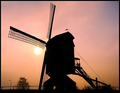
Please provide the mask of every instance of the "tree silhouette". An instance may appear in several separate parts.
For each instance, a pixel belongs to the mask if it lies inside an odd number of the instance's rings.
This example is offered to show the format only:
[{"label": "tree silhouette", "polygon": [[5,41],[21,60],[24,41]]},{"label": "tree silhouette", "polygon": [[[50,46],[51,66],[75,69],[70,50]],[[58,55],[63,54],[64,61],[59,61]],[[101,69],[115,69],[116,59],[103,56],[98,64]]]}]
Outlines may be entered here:
[{"label": "tree silhouette", "polygon": [[26,78],[24,77],[20,77],[20,78],[17,84],[17,88],[20,89],[25,89],[23,90],[29,89],[30,85],[29,87],[29,83],[28,83]]}]

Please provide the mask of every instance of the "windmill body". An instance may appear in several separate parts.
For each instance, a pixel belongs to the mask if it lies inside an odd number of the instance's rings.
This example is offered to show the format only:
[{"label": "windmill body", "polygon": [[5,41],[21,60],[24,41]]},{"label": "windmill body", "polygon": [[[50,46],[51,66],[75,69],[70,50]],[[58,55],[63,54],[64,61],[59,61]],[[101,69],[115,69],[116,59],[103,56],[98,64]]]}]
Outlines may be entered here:
[{"label": "windmill body", "polygon": [[44,89],[47,90],[53,90],[54,85],[56,88],[56,90],[61,90],[65,88],[65,89],[74,90],[75,90],[76,86],[76,83],[71,79],[67,76],[67,74],[71,74],[75,73],[74,58],[74,45],[73,40],[74,38],[72,34],[68,32],[61,34],[54,37],[47,42],[46,47],[46,55],[45,59],[46,67],[46,75],[47,73],[50,77],[50,79],[45,82],[44,85]]},{"label": "windmill body", "polygon": [[54,37],[47,42],[46,47],[47,53],[46,57],[47,55],[46,60],[46,74],[48,74],[50,76],[54,76],[56,74],[70,74],[75,73],[74,60],[74,45],[73,40],[74,38],[72,34],[68,32],[61,34]]}]

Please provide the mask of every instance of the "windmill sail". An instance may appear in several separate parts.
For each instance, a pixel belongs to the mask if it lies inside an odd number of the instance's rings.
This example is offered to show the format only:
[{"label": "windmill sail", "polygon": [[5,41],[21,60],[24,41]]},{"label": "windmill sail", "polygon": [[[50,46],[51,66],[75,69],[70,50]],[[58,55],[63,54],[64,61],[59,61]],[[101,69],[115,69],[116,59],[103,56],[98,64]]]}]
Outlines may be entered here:
[{"label": "windmill sail", "polygon": [[47,38],[50,39],[51,38],[52,26],[54,17],[55,9],[56,6],[54,4],[50,3],[50,16],[48,29]]},{"label": "windmill sail", "polygon": [[44,48],[46,44],[46,42],[31,35],[17,29],[11,26],[10,25],[10,29],[9,32],[8,37],[11,38],[25,42],[39,47]]},{"label": "windmill sail", "polygon": [[[47,37],[49,41],[51,37],[52,26],[54,17],[55,9],[56,6],[54,4],[50,3],[50,16],[49,23]],[[41,90],[43,78],[44,74],[45,66],[46,65],[45,61],[43,63],[43,65],[41,75],[39,86],[39,90]],[[46,51],[45,54],[44,60],[45,60],[46,54]]]}]

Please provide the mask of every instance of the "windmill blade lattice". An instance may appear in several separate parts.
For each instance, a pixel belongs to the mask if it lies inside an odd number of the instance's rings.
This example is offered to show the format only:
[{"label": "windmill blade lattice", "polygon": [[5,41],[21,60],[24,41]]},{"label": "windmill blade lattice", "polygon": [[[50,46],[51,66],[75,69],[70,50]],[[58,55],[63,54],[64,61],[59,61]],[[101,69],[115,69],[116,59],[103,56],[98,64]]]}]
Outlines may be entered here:
[{"label": "windmill blade lattice", "polygon": [[46,42],[35,37],[31,35],[17,29],[11,26],[10,25],[10,29],[9,32],[8,37],[11,38],[25,42],[36,46],[42,48],[44,48],[46,44]]},{"label": "windmill blade lattice", "polygon": [[50,3],[50,16],[48,28],[47,38],[50,39],[51,38],[52,26],[54,17],[55,9],[56,6],[54,4]]}]

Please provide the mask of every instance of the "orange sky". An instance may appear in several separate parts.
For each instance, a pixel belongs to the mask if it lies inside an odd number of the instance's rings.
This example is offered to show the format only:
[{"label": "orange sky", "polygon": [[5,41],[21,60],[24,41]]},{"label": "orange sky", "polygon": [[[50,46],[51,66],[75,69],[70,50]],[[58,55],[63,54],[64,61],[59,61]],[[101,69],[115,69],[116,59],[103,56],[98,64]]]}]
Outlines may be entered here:
[{"label": "orange sky", "polygon": [[[119,87],[119,2],[117,1],[60,1],[51,1],[51,3],[56,5],[55,15],[53,25],[52,33],[52,37],[61,33],[67,32],[64,30],[68,28],[75,38],[74,40],[75,48],[86,61],[102,79],[105,83],[110,84],[113,86]],[[12,85],[16,85],[21,76],[25,76],[31,86],[38,86],[40,78],[41,71],[44,55],[45,49],[42,49],[42,52],[39,56],[34,53],[35,46],[14,39],[8,38],[9,27],[12,26],[37,37],[47,42],[47,34],[49,19],[50,6],[50,1],[32,1],[27,2],[23,1],[1,1],[1,86],[9,86],[10,82],[8,80],[12,80]],[[83,88],[85,84],[89,85],[84,79],[78,76],[74,75],[69,75],[76,83],[79,88]],[[87,66],[85,62],[81,59],[81,65],[91,78],[95,79],[96,76],[91,69]],[[74,56],[79,57],[76,52]],[[97,79],[102,81],[99,78]]]}]

